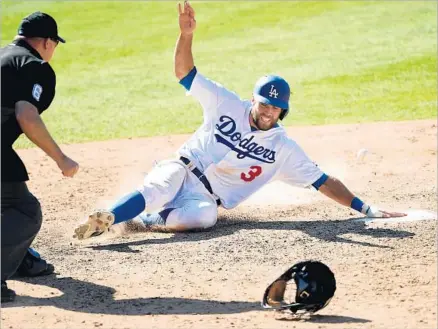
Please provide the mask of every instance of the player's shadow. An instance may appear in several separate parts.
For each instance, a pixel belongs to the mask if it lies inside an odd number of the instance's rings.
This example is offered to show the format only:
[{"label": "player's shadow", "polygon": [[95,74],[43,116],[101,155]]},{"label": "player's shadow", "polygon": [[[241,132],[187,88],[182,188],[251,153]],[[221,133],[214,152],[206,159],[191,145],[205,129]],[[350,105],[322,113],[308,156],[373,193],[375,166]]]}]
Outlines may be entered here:
[{"label": "player's shadow", "polygon": [[58,290],[62,293],[60,296],[46,297],[17,296],[16,301],[9,303],[2,303],[2,308],[10,308],[28,306],[50,306],[71,311],[89,313],[119,315],[149,315],[168,314],[172,315],[191,314],[230,314],[261,310],[260,303],[255,302],[237,301],[224,301],[206,300],[172,297],[160,297],[125,299],[115,299],[114,295],[116,291],[114,288],[68,277],[57,278],[53,275],[51,276],[36,278],[21,278],[17,280],[50,287]]},{"label": "player's shadow", "polygon": [[[311,237],[327,242],[333,242],[353,244],[370,247],[393,249],[390,246],[355,240],[344,237],[341,235],[352,234],[366,236],[377,238],[409,238],[416,234],[407,231],[384,228],[367,228],[363,222],[358,220],[360,218],[354,218],[339,220],[292,220],[266,221],[242,219],[228,216],[226,218],[220,219],[215,227],[205,231],[175,233],[173,236],[160,239],[141,239],[141,240],[109,244],[106,241],[97,245],[92,245],[87,247],[96,250],[107,250],[121,252],[129,252],[134,253],[140,251],[131,249],[130,247],[148,244],[162,244],[178,242],[197,241],[201,241],[213,239],[232,234],[240,230],[293,230],[300,231]],[[134,240],[137,234],[133,233],[132,237]]]}]

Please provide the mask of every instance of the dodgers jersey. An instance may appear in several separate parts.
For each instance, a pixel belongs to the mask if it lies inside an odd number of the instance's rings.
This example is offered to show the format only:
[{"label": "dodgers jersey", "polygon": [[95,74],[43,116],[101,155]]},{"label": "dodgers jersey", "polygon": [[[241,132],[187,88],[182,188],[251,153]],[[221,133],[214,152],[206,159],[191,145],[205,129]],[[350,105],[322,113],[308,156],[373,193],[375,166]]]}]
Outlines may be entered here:
[{"label": "dodgers jersey", "polygon": [[322,177],[323,173],[314,162],[312,162],[298,144],[287,136],[286,132],[282,126],[278,125],[266,131],[252,129],[249,120],[251,105],[251,100],[241,100],[239,96],[197,72],[193,79],[190,89],[188,93],[198,100],[203,109],[204,120],[202,125],[194,134],[179,150],[179,154],[192,160],[208,179],[215,194],[220,198],[223,207],[229,209],[235,207],[246,199],[267,183],[273,180],[280,180],[297,187],[307,187]]}]

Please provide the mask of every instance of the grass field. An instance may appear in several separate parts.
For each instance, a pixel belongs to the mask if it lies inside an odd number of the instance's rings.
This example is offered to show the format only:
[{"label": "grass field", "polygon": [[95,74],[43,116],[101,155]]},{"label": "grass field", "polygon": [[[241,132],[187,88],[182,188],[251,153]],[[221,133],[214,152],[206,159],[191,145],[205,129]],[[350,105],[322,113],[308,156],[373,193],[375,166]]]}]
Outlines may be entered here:
[{"label": "grass field", "polygon": [[[321,124],[391,120],[410,120],[436,117],[437,84],[437,5],[433,2],[352,2],[348,1],[294,2],[205,1],[193,3],[197,16],[198,27],[195,38],[194,55],[199,71],[240,94],[244,98],[250,97],[253,85],[257,78],[267,73],[274,73],[284,76],[293,88],[293,112],[285,121],[285,125]],[[68,42],[58,48],[53,63],[58,79],[56,97],[51,107],[43,116],[50,130],[59,142],[64,143],[193,132],[202,121],[200,108],[192,98],[188,97],[173,75],[173,51],[178,32],[176,2],[151,2],[25,1],[1,1],[1,45],[6,45],[14,36],[21,18],[31,12],[39,10],[52,14],[58,21],[60,33]],[[22,137],[17,143],[17,147],[26,147],[32,144]]]}]

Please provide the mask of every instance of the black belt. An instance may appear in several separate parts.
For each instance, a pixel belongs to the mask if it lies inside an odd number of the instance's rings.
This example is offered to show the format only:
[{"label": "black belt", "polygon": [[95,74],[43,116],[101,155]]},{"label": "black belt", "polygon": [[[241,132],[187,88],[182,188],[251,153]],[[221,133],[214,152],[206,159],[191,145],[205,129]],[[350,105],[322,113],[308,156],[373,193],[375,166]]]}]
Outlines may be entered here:
[{"label": "black belt", "polygon": [[[208,180],[204,174],[195,166],[192,163],[192,161],[185,157],[181,156],[180,159],[184,164],[188,166],[189,170],[191,170],[194,175],[200,180],[208,191],[215,197],[214,193]],[[221,202],[219,198],[217,198],[216,201],[217,205],[220,206]]]}]

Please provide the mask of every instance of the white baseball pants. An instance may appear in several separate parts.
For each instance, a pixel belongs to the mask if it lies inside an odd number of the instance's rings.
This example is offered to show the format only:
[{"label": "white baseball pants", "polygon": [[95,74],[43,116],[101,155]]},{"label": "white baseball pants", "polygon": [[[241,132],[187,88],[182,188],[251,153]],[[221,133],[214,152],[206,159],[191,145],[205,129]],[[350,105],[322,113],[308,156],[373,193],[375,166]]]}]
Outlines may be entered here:
[{"label": "white baseball pants", "polygon": [[150,213],[165,210],[171,210],[168,215],[166,221],[166,227],[178,230],[199,229],[203,229],[211,227],[215,225],[217,220],[217,205],[215,200],[205,187],[193,173],[179,160],[165,160],[157,164],[145,177],[143,185],[138,190],[144,196],[146,203],[146,212]]}]

